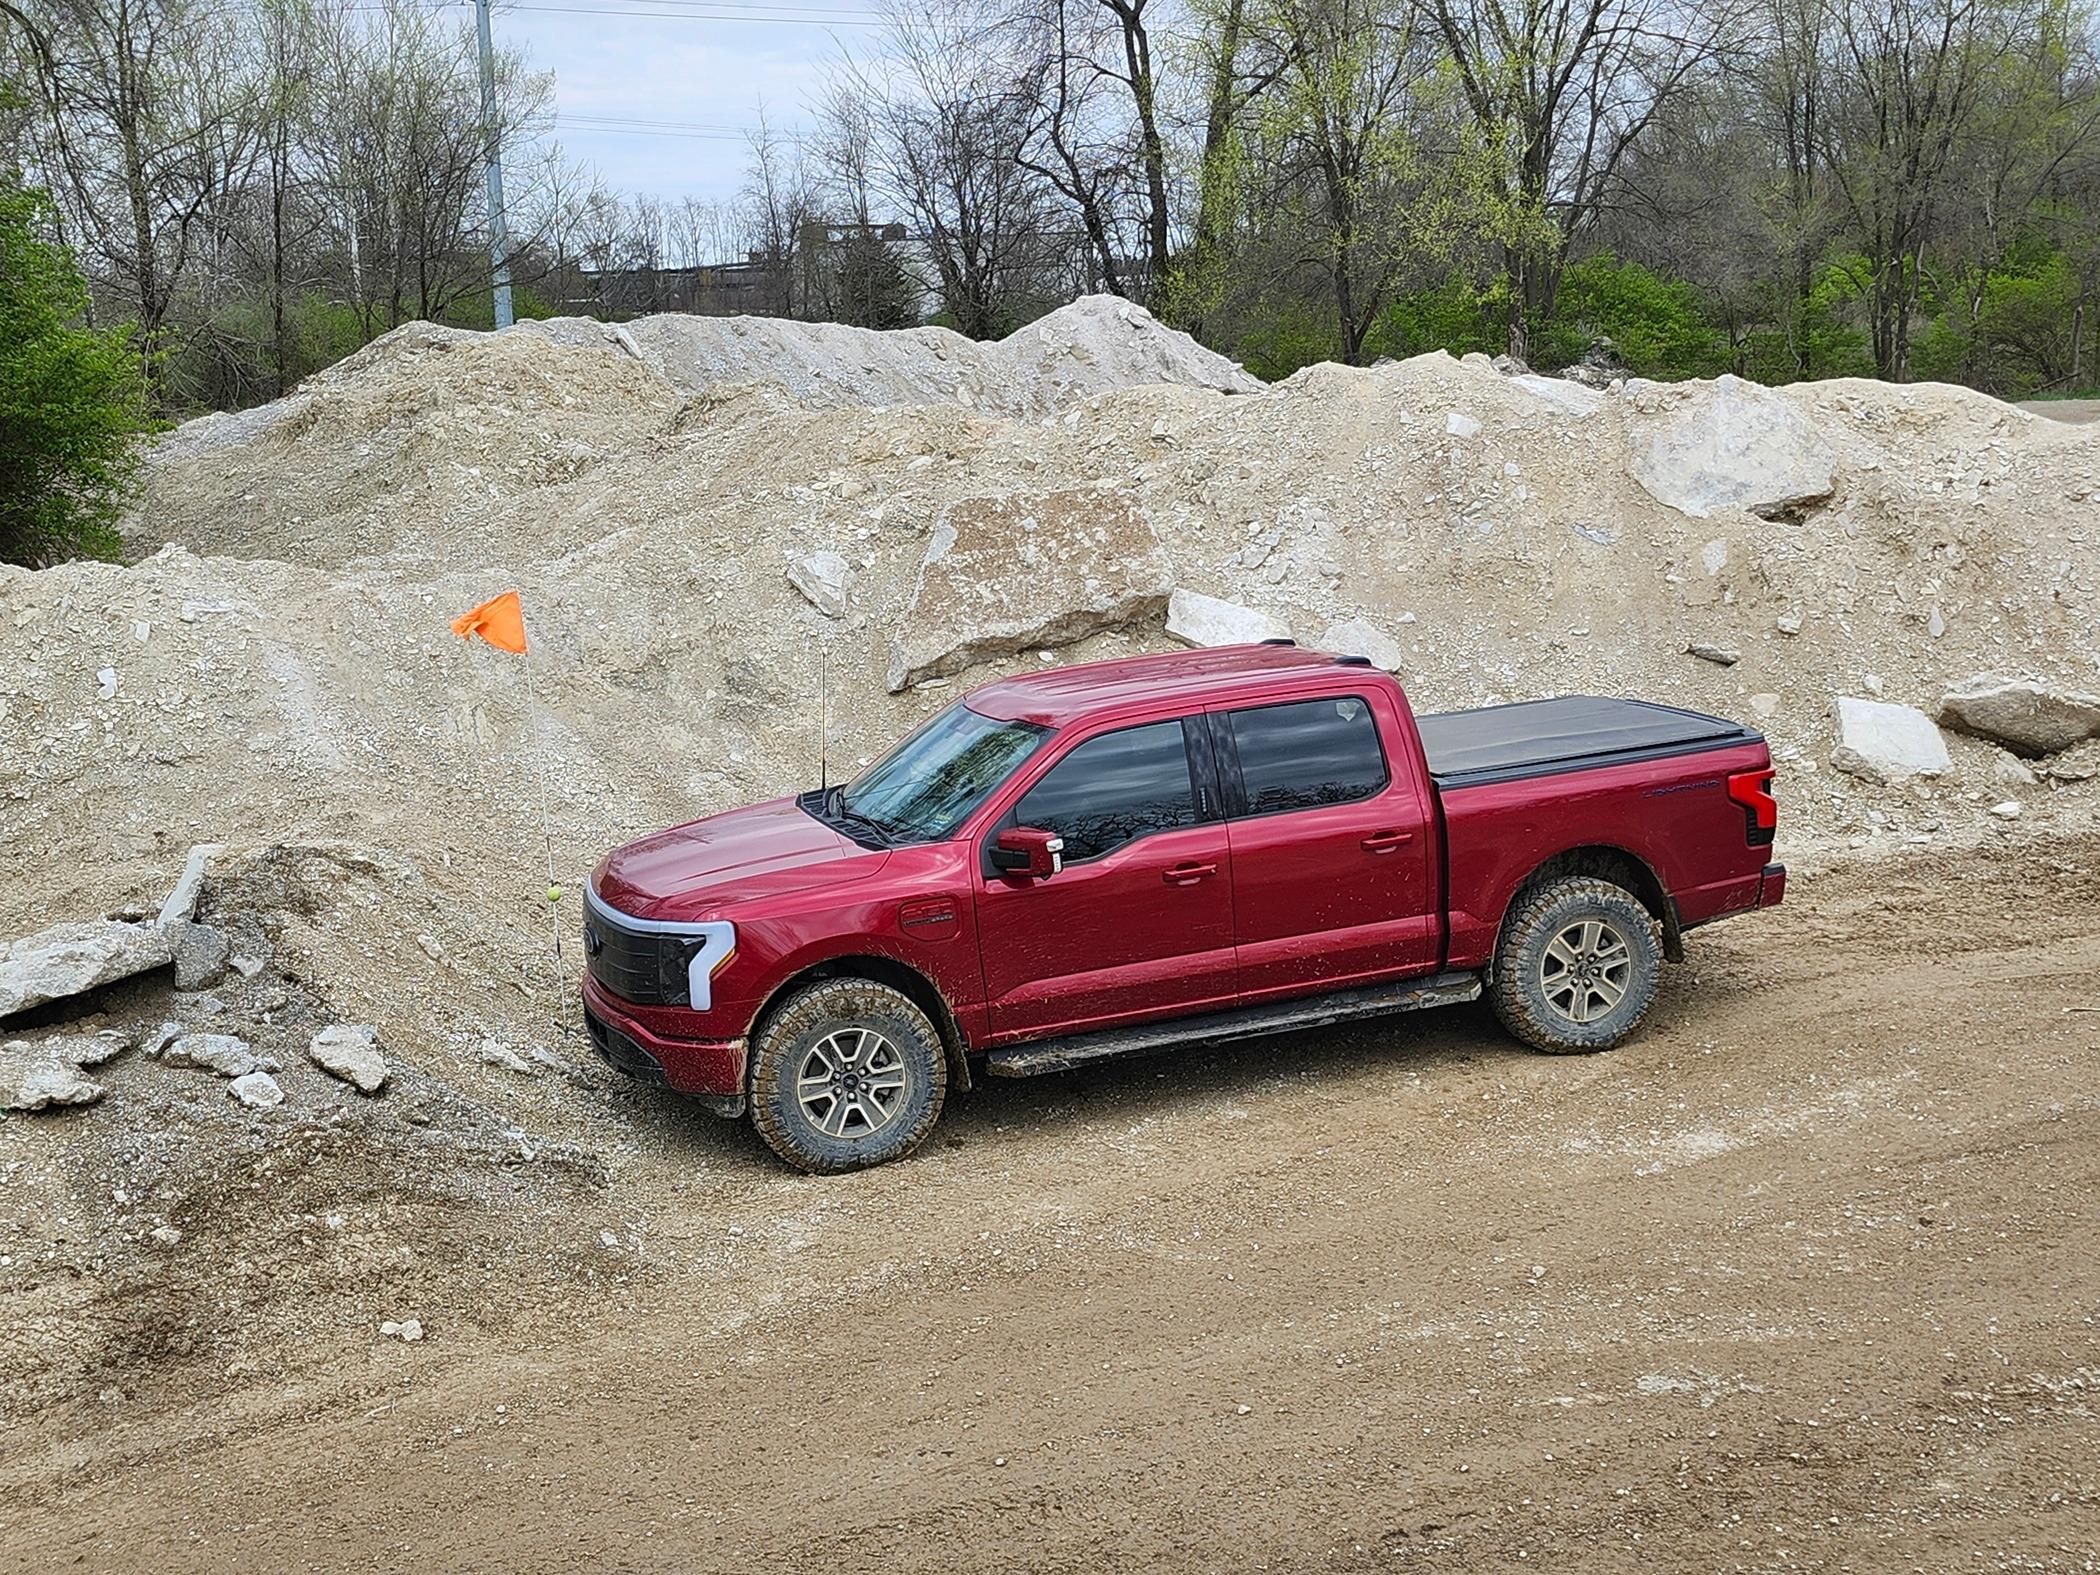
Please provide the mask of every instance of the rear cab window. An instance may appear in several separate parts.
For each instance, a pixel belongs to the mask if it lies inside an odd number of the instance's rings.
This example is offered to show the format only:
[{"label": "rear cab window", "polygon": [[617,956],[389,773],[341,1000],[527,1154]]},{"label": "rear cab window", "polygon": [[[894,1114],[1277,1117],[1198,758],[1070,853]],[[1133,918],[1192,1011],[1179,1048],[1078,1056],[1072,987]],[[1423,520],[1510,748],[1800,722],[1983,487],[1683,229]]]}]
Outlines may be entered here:
[{"label": "rear cab window", "polygon": [[[1237,756],[1239,793],[1231,811],[1238,816],[1259,816],[1357,802],[1382,792],[1391,780],[1378,723],[1368,699],[1354,695],[1339,695],[1225,712],[1214,716],[1214,733],[1224,754]],[[1227,760],[1228,795],[1232,776]]]}]

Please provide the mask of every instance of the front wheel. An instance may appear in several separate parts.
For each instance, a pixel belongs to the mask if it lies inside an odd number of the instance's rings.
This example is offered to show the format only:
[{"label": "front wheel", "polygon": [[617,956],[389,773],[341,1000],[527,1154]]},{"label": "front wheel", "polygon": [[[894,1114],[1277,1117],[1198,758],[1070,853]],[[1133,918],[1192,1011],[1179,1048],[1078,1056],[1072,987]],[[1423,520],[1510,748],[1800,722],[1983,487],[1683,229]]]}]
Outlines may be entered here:
[{"label": "front wheel", "polygon": [[943,1043],[927,1015],[903,993],[866,979],[845,978],[816,982],[797,992],[770,1015],[754,1040],[750,1106],[754,1124],[769,1146],[788,1163],[806,1172],[838,1172],[886,1162],[911,1153],[932,1129],[944,1103],[947,1069]]},{"label": "front wheel", "polygon": [[1518,896],[1506,920],[1496,955],[1492,1000],[1500,1021],[1518,1040],[1547,1053],[1586,1053],[1611,1048],[1633,1033],[1650,1009],[1659,981],[1661,954],[1654,918],[1630,891],[1603,879],[1571,877],[1548,881]]}]

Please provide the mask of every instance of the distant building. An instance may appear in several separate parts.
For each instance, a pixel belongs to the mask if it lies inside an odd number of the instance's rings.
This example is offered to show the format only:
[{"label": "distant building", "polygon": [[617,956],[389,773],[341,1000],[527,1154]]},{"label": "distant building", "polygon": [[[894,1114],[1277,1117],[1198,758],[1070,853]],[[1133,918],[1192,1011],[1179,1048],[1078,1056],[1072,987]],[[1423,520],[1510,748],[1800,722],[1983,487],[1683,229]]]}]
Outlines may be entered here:
[{"label": "distant building", "polygon": [[629,267],[582,270],[573,292],[561,303],[563,312],[616,319],[658,313],[688,313],[698,315],[807,315],[814,307],[823,316],[849,250],[872,241],[894,248],[917,307],[913,315],[922,319],[935,307],[925,249],[901,223],[868,224],[811,219],[797,228],[795,253],[790,259],[770,250],[752,249],[743,260],[682,267]]}]

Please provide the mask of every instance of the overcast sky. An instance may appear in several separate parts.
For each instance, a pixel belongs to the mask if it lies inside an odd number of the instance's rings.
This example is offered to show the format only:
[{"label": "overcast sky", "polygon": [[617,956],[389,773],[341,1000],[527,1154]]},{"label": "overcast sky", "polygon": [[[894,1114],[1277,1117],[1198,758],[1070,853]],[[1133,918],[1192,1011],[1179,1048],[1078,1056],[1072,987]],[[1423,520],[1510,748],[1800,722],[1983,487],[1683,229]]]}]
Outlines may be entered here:
[{"label": "overcast sky", "polygon": [[499,0],[493,22],[498,46],[523,47],[534,67],[555,73],[556,135],[570,157],[590,163],[614,188],[669,197],[723,198],[735,194],[746,166],[745,130],[757,124],[762,106],[768,123],[791,133],[804,127],[822,63],[837,57],[841,47],[869,48],[874,42],[872,0],[526,0],[506,6]]}]

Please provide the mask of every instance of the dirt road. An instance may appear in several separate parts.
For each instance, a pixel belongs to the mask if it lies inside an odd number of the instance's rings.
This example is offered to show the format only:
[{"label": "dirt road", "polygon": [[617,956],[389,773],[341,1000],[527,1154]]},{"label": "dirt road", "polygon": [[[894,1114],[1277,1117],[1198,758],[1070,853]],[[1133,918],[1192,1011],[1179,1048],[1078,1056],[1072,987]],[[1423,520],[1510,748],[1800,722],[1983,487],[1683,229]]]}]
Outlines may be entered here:
[{"label": "dirt road", "polygon": [[1803,881],[1780,912],[1698,935],[1642,1038],[1610,1056],[1555,1060],[1518,1052],[1470,1010],[989,1088],[959,1103],[922,1159],[841,1181],[784,1177],[741,1131],[635,1099],[641,1133],[609,1183],[622,1226],[554,1278],[512,1247],[514,1222],[464,1221],[490,1243],[451,1305],[426,1303],[420,1345],[320,1329],[262,1377],[211,1373],[14,1419],[0,1434],[0,1564],[27,1570],[1288,1570],[2093,1570],[2100,1541],[2100,878],[2085,848],[1957,860],[1974,874],[1948,883],[1948,857]]}]

